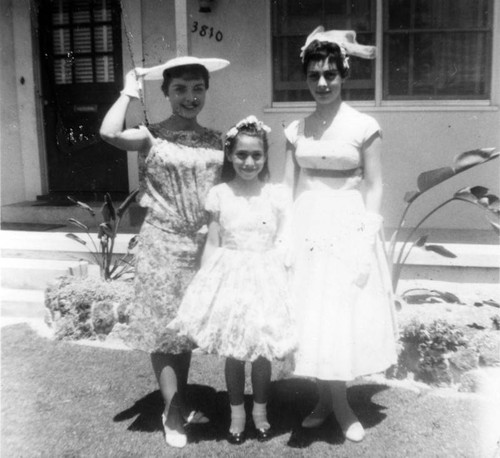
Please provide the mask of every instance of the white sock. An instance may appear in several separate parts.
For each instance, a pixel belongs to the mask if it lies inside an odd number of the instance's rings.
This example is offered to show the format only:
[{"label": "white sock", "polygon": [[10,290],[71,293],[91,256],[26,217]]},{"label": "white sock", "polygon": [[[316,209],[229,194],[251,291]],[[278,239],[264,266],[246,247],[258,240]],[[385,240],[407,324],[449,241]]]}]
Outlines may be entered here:
[{"label": "white sock", "polygon": [[231,418],[230,433],[237,434],[243,432],[245,428],[246,419],[246,415],[245,411],[244,404],[237,405],[230,405],[231,411]]},{"label": "white sock", "polygon": [[267,403],[258,403],[254,401],[252,415],[255,426],[258,429],[269,429],[270,425],[267,419]]}]

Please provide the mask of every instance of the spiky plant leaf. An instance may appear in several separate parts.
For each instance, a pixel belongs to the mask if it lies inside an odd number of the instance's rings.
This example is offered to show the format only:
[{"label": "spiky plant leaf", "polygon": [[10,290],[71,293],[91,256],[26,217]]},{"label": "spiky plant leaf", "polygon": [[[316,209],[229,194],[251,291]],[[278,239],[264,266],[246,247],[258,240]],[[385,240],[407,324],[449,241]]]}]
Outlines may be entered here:
[{"label": "spiky plant leaf", "polygon": [[95,216],[95,212],[90,206],[85,203],[78,201],[74,199],[70,196],[67,196],[68,199],[76,205],[84,209],[89,212],[92,216]]},{"label": "spiky plant leaf", "polygon": [[85,241],[79,237],[72,233],[67,233],[65,236],[81,244],[86,246],[87,245]]},{"label": "spiky plant leaf", "polygon": [[101,213],[105,222],[108,223],[115,220],[116,218],[116,213],[111,197],[109,193],[106,193],[104,197],[104,203],[101,210]]},{"label": "spiky plant leaf", "polygon": [[457,256],[449,250],[444,247],[440,245],[425,245],[425,250],[428,251],[434,252],[444,257],[451,258],[456,258]]},{"label": "spiky plant leaf", "polygon": [[98,238],[101,238],[105,236],[111,238],[113,237],[113,231],[110,223],[102,223],[99,225],[98,232]]},{"label": "spiky plant leaf", "polygon": [[496,158],[500,155],[495,148],[483,148],[461,153],[454,158],[454,167],[444,167],[424,172],[419,175],[417,179],[418,188],[420,192],[424,192],[450,178],[468,169]]},{"label": "spiky plant leaf", "polygon": [[127,197],[119,207],[117,211],[117,215],[120,219],[130,205],[134,200],[139,192],[139,189],[136,189],[127,196]]},{"label": "spiky plant leaf", "polygon": [[493,148],[482,148],[461,153],[454,158],[455,168],[455,173],[460,173],[470,168],[488,161],[493,159],[499,156],[500,152]]},{"label": "spiky plant leaf", "polygon": [[79,221],[73,218],[69,218],[68,221],[70,223],[86,231],[87,232],[89,232],[89,227]]},{"label": "spiky plant leaf", "polygon": [[419,247],[423,247],[426,243],[428,238],[428,235],[424,235],[424,236],[419,237],[415,243],[415,246]]},{"label": "spiky plant leaf", "polygon": [[404,200],[405,202],[410,203],[414,201],[421,193],[422,192],[416,191],[410,191],[405,193]]}]

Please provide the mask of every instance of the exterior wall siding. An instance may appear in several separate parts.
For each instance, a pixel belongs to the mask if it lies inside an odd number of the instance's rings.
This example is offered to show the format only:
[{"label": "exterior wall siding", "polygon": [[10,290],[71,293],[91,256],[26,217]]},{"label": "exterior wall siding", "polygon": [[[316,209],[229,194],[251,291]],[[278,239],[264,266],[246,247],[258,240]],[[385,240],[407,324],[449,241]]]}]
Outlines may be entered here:
[{"label": "exterior wall siding", "polygon": [[[229,67],[212,75],[206,105],[200,119],[201,124],[225,131],[238,120],[250,114],[256,115],[272,128],[270,136],[270,166],[274,181],[281,178],[284,160],[284,145],[283,126],[311,111],[311,107],[272,108],[270,20],[268,0],[215,0],[212,13],[199,13],[197,0],[187,0],[187,25],[189,54],[201,57],[222,57],[232,62]],[[395,226],[404,206],[403,195],[415,188],[417,175],[422,171],[449,165],[456,154],[479,147],[500,147],[500,113],[498,109],[500,89],[500,60],[494,57],[492,106],[442,106],[438,104],[429,106],[374,107],[357,107],[376,118],[382,127],[384,140],[383,160],[385,189],[383,211],[387,227]],[[152,66],[176,56],[175,11],[175,0],[142,0],[140,7],[140,18],[129,16],[127,27],[136,31],[132,45],[136,65]],[[428,208],[465,186],[484,185],[499,195],[499,159],[466,172],[444,183],[424,197],[419,208]],[[428,226],[438,228],[488,229],[489,225],[478,210],[458,204],[452,204],[428,222]],[[160,82],[148,82],[144,93],[149,121],[154,122],[169,116],[169,105],[160,90]],[[129,126],[139,123],[143,120],[142,108],[138,105],[128,119]],[[124,38],[124,69],[132,68],[129,46]],[[495,22],[495,49],[497,49],[500,35],[500,15],[497,11]],[[131,153],[128,173],[135,176],[135,155]],[[17,195],[13,183],[1,184],[12,196]],[[2,77],[2,96],[12,82],[5,83]],[[12,164],[12,171],[19,175],[19,164]],[[18,147],[12,138],[11,150]],[[125,0],[125,8],[135,2]],[[201,26],[206,26],[205,34],[200,34]],[[131,189],[137,181],[131,180]],[[2,133],[6,129],[2,121]],[[210,38],[210,27],[214,32]],[[5,154],[2,147],[2,160]]]}]

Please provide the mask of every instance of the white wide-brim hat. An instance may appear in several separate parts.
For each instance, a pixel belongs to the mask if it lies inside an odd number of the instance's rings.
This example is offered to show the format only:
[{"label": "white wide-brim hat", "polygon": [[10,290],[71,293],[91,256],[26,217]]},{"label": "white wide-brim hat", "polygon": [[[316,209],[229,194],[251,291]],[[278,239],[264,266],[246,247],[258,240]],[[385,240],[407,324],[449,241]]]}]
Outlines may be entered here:
[{"label": "white wide-brim hat", "polygon": [[172,59],[163,64],[148,68],[136,68],[136,71],[139,76],[144,76],[145,80],[163,80],[163,73],[165,70],[181,66],[192,65],[200,65],[205,67],[208,72],[213,72],[224,68],[230,64],[230,62],[224,59],[214,58],[199,58],[192,56],[180,56]]}]

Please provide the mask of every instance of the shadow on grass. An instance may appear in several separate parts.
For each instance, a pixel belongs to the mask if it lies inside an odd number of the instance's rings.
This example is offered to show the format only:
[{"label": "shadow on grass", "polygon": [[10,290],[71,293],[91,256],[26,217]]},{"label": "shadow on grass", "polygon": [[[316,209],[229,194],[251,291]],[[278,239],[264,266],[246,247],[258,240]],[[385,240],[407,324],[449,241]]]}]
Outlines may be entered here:
[{"label": "shadow on grass", "polygon": [[[302,420],[313,408],[318,400],[314,381],[303,379],[291,378],[272,382],[271,387],[271,397],[268,407],[268,416],[275,436],[291,433],[288,442],[289,446],[295,448],[307,447],[315,441],[337,444],[344,442],[343,434],[332,415],[321,427],[313,429],[305,429],[301,427]],[[187,433],[191,443],[225,440],[230,422],[230,409],[227,391],[218,391],[205,385],[189,385],[187,395],[191,405],[205,413],[210,419],[210,423],[205,425],[187,425]],[[132,406],[116,415],[113,420],[117,422],[134,419],[128,428],[132,431],[154,432],[162,430],[161,417],[164,405],[159,389],[136,401]],[[373,402],[371,397],[388,388],[382,385],[366,384],[349,387],[348,394],[350,404],[365,428],[374,427],[385,419],[384,407]],[[249,438],[256,438],[251,414],[253,404],[252,395],[245,395],[245,407],[247,415],[246,431]]]},{"label": "shadow on grass", "polygon": [[[317,401],[317,395],[315,382],[302,379],[289,379],[276,382],[274,386],[272,402],[270,406],[270,421],[285,430],[291,432],[287,445],[293,448],[305,448],[315,442],[323,442],[331,444],[342,444],[345,440],[343,434],[333,415],[329,417],[321,427],[311,429],[301,428],[301,422],[313,409]],[[371,397],[388,388],[388,386],[372,384],[354,385],[348,388],[348,396],[350,404],[365,429],[371,428],[382,422],[387,417],[383,411],[385,407],[373,402]]]}]

